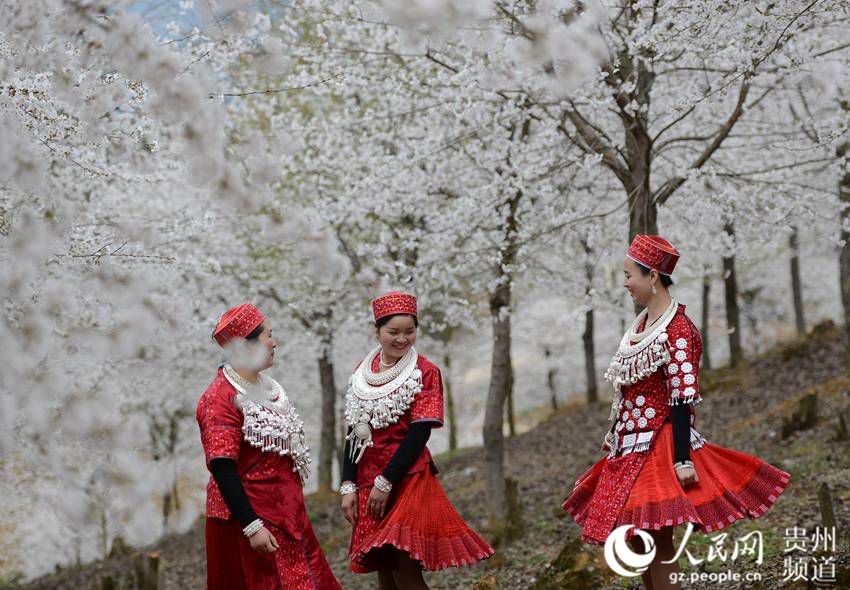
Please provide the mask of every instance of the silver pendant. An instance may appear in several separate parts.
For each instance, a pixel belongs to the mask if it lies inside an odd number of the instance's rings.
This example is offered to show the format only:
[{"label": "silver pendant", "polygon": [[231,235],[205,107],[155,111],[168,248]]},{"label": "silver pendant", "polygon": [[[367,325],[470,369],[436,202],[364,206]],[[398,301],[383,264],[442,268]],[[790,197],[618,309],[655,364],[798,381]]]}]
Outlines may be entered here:
[{"label": "silver pendant", "polygon": [[359,422],[354,426],[353,431],[356,437],[361,440],[368,440],[371,436],[371,428],[367,423]]}]

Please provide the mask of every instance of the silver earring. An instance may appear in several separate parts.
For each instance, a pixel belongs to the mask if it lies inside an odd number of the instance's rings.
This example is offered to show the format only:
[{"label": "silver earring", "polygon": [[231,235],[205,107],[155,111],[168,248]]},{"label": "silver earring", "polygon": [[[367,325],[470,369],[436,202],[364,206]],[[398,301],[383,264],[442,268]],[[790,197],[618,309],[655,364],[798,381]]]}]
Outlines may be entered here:
[{"label": "silver earring", "polygon": [[657,294],[657,290],[654,284],[651,285],[652,289],[652,293],[654,294]]}]

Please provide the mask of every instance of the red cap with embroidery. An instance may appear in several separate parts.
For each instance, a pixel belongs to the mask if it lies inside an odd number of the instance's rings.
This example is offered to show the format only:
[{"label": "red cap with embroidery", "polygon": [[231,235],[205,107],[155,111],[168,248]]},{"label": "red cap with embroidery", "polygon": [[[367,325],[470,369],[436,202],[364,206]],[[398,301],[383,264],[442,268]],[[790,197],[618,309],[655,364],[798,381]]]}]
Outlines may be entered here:
[{"label": "red cap with embroidery", "polygon": [[417,302],[415,296],[405,293],[396,291],[388,293],[372,301],[373,314],[376,322],[383,317],[399,314],[409,314],[417,317]]},{"label": "red cap with embroidery", "polygon": [[680,256],[679,252],[665,239],[656,235],[647,235],[637,234],[632,242],[627,252],[627,256],[636,262],[665,275],[671,275]]},{"label": "red cap with embroidery", "polygon": [[220,346],[225,346],[226,343],[236,337],[245,337],[264,321],[265,317],[256,307],[249,303],[245,303],[236,307],[232,308],[222,315],[213,334],[213,338],[217,341]]}]

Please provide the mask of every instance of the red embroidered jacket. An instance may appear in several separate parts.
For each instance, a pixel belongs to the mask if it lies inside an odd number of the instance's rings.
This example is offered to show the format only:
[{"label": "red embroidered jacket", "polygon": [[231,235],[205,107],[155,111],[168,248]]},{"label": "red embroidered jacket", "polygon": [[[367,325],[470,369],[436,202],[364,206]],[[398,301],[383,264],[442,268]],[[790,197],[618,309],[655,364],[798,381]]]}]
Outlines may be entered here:
[{"label": "red embroidered jacket", "polygon": [[[234,402],[237,392],[219,367],[216,377],[200,398],[196,414],[207,467],[214,458],[230,458],[236,461],[237,470],[253,509],[261,519],[272,523],[294,539],[299,540],[308,521],[304,500],[302,483],[291,458],[272,452],[263,452],[247,443],[242,434],[243,415]],[[223,499],[215,481],[211,475],[207,487],[206,514],[208,518],[230,519],[230,512]]]},{"label": "red embroidered jacket", "polygon": [[[422,373],[423,388],[415,397],[409,409],[401,416],[397,422],[384,428],[371,430],[374,446],[367,448],[357,467],[357,485],[371,485],[377,475],[383,471],[405,437],[411,423],[422,421],[435,422],[435,428],[442,427],[444,420],[442,378],[439,368],[420,354],[417,360],[417,367]],[[408,471],[409,474],[418,472],[428,466],[436,473],[438,470],[427,445]],[[378,371],[378,356],[373,363],[372,371]]]},{"label": "red embroidered jacket", "polygon": [[694,449],[701,447],[705,440],[693,429],[694,421],[693,405],[701,401],[698,384],[699,362],[701,354],[701,340],[699,332],[685,312],[685,305],[680,304],[675,315],[666,328],[667,338],[666,345],[672,358],[666,366],[659,367],[655,372],[633,384],[622,386],[622,397],[614,429],[616,439],[610,457],[648,450],[653,436],[670,417],[670,406],[684,403],[691,404],[691,444]]}]

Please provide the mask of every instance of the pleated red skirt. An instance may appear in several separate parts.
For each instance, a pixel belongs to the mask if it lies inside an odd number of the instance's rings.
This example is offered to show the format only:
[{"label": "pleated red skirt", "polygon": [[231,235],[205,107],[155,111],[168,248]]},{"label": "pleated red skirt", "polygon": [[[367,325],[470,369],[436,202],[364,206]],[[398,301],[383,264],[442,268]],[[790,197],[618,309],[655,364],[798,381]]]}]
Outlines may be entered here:
[{"label": "pleated red skirt", "polygon": [[[658,437],[639,473],[613,528],[629,524],[640,530],[656,529],[692,522],[698,531],[709,532],[721,529],[737,520],[745,518],[756,519],[769,509],[789,484],[790,475],[752,455],[706,443],[700,448],[689,453],[700,481],[682,489],[674,471],[672,424],[666,423],[658,433]],[[584,521],[599,478],[607,462],[606,457],[595,464],[578,479],[576,487],[563,506],[581,526]]]},{"label": "pleated red skirt", "polygon": [[248,539],[244,536],[241,526],[234,519],[226,520],[215,518],[206,518],[207,590],[342,590],[327,562],[311,526],[307,526],[300,541],[296,541],[268,522],[264,525],[273,534],[279,545],[278,549],[272,553],[261,553],[251,548]]},{"label": "pleated red skirt", "polygon": [[354,528],[350,548],[350,568],[355,574],[397,569],[393,548],[407,553],[422,564],[423,570],[436,570],[473,564],[491,556],[495,551],[483,538],[470,529],[451,504],[429,465],[422,470],[406,476],[393,488],[384,517],[379,521],[366,513],[366,504],[372,489],[364,485],[358,492],[358,519]]}]

